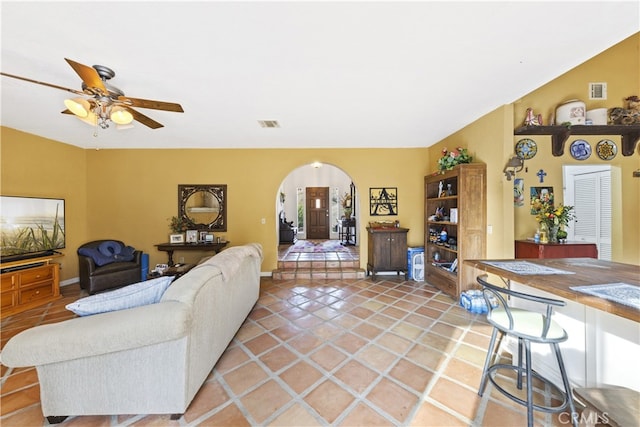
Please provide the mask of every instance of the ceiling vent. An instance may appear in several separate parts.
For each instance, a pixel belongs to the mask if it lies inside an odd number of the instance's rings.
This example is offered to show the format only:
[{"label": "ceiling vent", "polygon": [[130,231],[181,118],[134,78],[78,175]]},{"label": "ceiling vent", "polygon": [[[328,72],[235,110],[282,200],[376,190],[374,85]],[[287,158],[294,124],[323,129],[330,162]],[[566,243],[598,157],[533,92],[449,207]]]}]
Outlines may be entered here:
[{"label": "ceiling vent", "polygon": [[262,128],[278,128],[280,127],[279,123],[275,120],[259,120],[258,122]]},{"label": "ceiling vent", "polygon": [[601,82],[599,83],[589,83],[589,99],[594,100],[607,100],[607,83]]}]

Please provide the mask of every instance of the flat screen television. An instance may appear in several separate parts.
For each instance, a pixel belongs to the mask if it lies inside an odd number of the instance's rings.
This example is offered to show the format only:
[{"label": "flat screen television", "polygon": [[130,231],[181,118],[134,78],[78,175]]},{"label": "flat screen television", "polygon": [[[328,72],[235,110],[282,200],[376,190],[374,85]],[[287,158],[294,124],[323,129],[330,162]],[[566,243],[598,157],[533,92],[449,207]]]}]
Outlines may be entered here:
[{"label": "flat screen television", "polygon": [[57,249],[65,248],[65,199],[9,196],[0,196],[0,261],[7,262],[54,254]]}]

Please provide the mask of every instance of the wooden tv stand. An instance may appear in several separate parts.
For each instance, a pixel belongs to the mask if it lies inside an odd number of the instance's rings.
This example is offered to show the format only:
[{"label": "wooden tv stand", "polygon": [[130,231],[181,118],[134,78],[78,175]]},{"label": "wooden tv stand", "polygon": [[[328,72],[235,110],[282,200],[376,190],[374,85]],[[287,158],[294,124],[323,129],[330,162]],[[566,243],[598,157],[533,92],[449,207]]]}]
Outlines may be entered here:
[{"label": "wooden tv stand", "polygon": [[54,258],[62,255],[53,255],[44,257],[4,263],[0,264],[1,273],[0,310],[0,318],[4,318],[48,303],[60,298],[59,273],[59,264],[52,262]]}]

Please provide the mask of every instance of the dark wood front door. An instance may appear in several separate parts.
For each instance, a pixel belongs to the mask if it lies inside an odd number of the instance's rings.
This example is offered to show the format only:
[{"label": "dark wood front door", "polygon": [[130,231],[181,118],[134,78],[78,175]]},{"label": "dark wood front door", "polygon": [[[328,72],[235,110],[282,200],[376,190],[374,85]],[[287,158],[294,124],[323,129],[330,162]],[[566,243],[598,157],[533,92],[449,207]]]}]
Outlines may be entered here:
[{"label": "dark wood front door", "polygon": [[329,187],[306,187],[306,208],[307,228],[306,239],[329,239],[330,224],[329,207]]}]

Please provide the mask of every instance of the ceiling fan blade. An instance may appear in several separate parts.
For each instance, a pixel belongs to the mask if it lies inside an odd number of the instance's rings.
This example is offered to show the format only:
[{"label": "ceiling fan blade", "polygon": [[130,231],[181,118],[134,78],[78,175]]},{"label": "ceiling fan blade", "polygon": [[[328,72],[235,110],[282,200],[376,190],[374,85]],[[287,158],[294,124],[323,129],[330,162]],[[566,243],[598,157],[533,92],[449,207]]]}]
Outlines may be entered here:
[{"label": "ceiling fan blade", "polygon": [[92,67],[85,65],[79,63],[69,59],[65,58],[65,59],[74,70],[80,77],[89,89],[96,89],[101,92],[100,94],[104,95],[108,95],[108,91],[103,82],[100,76],[96,70]]},{"label": "ceiling fan blade", "polygon": [[123,103],[128,106],[133,107],[145,108],[152,109],[162,110],[176,112],[184,112],[184,111],[180,104],[160,101],[127,97],[129,96],[119,96],[118,101]]},{"label": "ceiling fan blade", "polygon": [[122,106],[133,115],[133,119],[147,126],[152,129],[157,129],[165,126],[162,124],[137,111],[130,108],[126,106]]},{"label": "ceiling fan blade", "polygon": [[84,92],[77,90],[64,87],[49,83],[39,81],[23,77],[2,72],[0,72],[0,75],[17,79],[46,86],[70,92],[75,94],[82,95],[86,95]]}]

